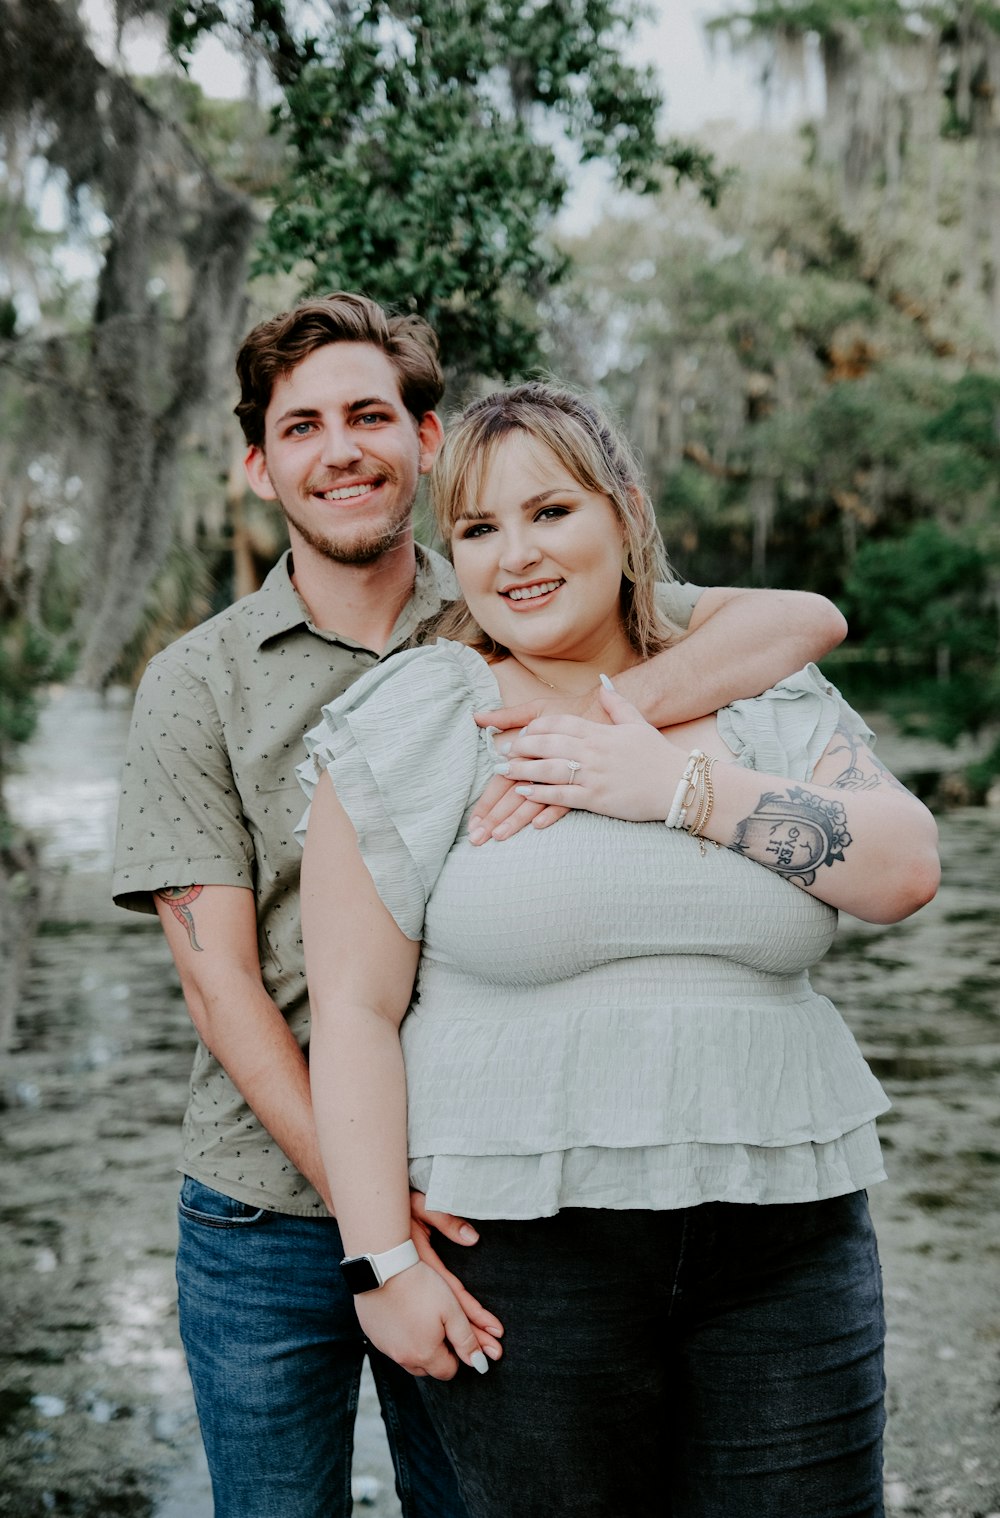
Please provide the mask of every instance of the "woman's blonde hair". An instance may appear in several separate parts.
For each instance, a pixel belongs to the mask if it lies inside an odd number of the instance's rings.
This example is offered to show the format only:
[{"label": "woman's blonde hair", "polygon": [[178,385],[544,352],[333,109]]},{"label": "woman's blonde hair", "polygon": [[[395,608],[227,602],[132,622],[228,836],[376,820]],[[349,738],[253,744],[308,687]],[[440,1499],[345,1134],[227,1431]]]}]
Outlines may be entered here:
[{"label": "woman's blonde hair", "polygon": [[[657,609],[655,584],[674,580],[635,455],[620,432],[594,404],[567,390],[537,381],[494,393],[470,405],[448,431],[430,476],[431,496],[439,535],[449,548],[457,519],[476,511],[485,477],[502,441],[519,431],[548,449],[584,489],[606,496],[619,522],[623,539],[621,606],[624,630],[634,651],[644,659],[668,646],[680,631]],[[461,599],[444,612],[425,633],[464,641],[487,656],[505,656],[508,652],[480,628]]]}]

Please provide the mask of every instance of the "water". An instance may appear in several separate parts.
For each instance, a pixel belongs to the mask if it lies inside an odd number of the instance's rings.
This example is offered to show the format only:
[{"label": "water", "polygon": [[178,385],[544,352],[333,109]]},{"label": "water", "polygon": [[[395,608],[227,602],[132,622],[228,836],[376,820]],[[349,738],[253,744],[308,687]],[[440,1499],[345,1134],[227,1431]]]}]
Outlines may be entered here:
[{"label": "water", "polygon": [[[211,1501],[177,1334],[172,1271],[177,1136],[192,1048],[191,1030],[158,924],[109,907],[107,873],[128,704],[66,691],[48,707],[25,773],[8,787],[11,808],[44,834],[50,901],[0,1089],[0,1518],[29,1518],[52,1512],[88,1518],[211,1518]],[[884,1258],[889,1320],[890,1417],[886,1493],[889,1512],[928,1518],[1000,1518],[997,1393],[1000,1352],[1000,934],[1000,814],[968,810],[942,819],[946,882],[936,902],[905,924],[884,929],[845,920],[837,944],[815,979],[843,1010],[895,1103],[882,1128],[891,1180],[871,1194]],[[399,1518],[371,1386],[363,1397],[356,1468],[359,1509],[381,1518]]]},{"label": "water", "polygon": [[[11,1049],[0,1077],[0,1516],[10,1518],[56,1513],[82,1518],[212,1518],[209,1483],[177,1331],[173,1270],[178,1137],[195,1039],[157,919],[121,912],[110,904],[110,870],[120,769],[130,707],[123,695],[103,703],[87,693],[69,689],[54,698],[6,796],[12,812],[42,838],[47,904]],[[365,1378],[359,1411],[354,1480],[357,1508],[375,1518],[398,1518],[399,1509],[373,1385]]]}]

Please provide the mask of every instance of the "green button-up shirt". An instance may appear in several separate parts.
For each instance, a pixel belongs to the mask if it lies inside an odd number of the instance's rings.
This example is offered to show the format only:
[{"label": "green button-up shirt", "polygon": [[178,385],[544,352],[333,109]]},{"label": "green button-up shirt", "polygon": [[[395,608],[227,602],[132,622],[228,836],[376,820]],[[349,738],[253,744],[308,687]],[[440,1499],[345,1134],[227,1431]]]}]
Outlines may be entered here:
[{"label": "green button-up shirt", "polygon": [[[153,891],[192,883],[244,887],[254,891],[262,981],[303,1049],[308,1045],[309,1022],[299,911],[300,848],[292,833],[305,805],[294,770],[304,756],[303,734],[317,722],[321,707],[408,640],[419,624],[457,594],[451,566],[437,554],[419,547],[415,587],[381,655],[315,626],[291,582],[291,555],[282,557],[259,591],[241,600],[167,648],[150,662],[137,693],[124,771],[113,886],[114,901],[129,909],[154,913]],[[198,1043],[184,1124],[182,1171],[238,1200],[292,1215],[323,1214],[323,1201],[265,1130],[211,1052]],[[688,586],[664,587],[664,610],[685,625],[698,590]]]}]

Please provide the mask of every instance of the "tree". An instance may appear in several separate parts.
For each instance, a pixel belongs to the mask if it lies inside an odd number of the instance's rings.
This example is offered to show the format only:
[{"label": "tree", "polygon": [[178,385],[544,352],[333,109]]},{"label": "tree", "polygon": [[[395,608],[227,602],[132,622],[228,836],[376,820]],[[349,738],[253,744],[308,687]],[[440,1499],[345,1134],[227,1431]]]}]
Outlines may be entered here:
[{"label": "tree", "polygon": [[800,72],[807,38],[818,40],[824,73],[826,103],[823,117],[814,125],[816,161],[839,178],[844,209],[854,218],[870,213],[875,193],[879,214],[891,220],[897,208],[907,159],[922,155],[929,160],[925,197],[931,220],[937,219],[946,187],[940,151],[941,137],[966,143],[966,153],[948,159],[952,179],[958,174],[962,188],[959,214],[964,233],[963,280],[968,289],[987,294],[994,347],[1000,353],[1000,119],[995,105],[1000,86],[1000,12],[994,0],[751,0],[750,5],[715,18],[709,27],[728,36],[736,46],[764,49],[768,56],[767,75]]},{"label": "tree", "polygon": [[[242,314],[244,273],[255,222],[250,200],[215,177],[174,122],[159,113],[125,75],[99,62],[71,0],[0,0],[3,76],[0,88],[0,123],[6,135],[8,179],[12,145],[24,144],[24,152],[61,184],[77,214],[102,217],[104,228],[93,306],[86,318],[42,331],[14,330],[0,351],[7,397],[31,391],[30,432],[23,441],[42,468],[77,481],[81,550],[91,561],[80,583],[75,633],[83,678],[96,685],[105,680],[140,616],[147,591],[170,546],[176,469],[191,424],[216,392],[219,363],[228,363]],[[17,521],[27,522],[24,488],[16,474],[3,482],[5,545],[17,542]],[[9,607],[21,612],[37,595],[19,554],[1,591]],[[156,7],[132,3],[132,14]]]},{"label": "tree", "polygon": [[288,177],[277,196],[256,267],[300,272],[307,291],[348,287],[427,317],[441,338],[443,355],[451,370],[509,376],[538,362],[539,303],[566,272],[566,258],[545,235],[568,190],[570,167],[556,140],[560,132],[581,161],[606,160],[620,185],[643,194],[659,186],[667,172],[692,178],[708,198],[716,197],[722,182],[709,156],[692,146],[656,137],[660,97],[650,69],[634,68],[620,54],[639,14],[633,0],[559,0],[525,5],[522,0],[348,0],[327,9],[328,22],[317,30],[314,11],[275,0],[248,0],[226,9],[210,0],[176,4],[171,19],[172,44],[184,59],[204,32],[226,26],[267,58],[284,93],[275,124],[287,137],[291,157]]},{"label": "tree", "polygon": [[845,599],[854,630],[863,647],[886,662],[879,692],[893,714],[907,724],[950,743],[969,731],[975,733],[1000,719],[1000,678],[997,671],[997,605],[990,589],[990,563],[967,533],[949,533],[935,522],[922,522],[901,537],[869,542],[861,546],[845,584]]},{"label": "tree", "polygon": [[[1000,371],[987,333],[985,292],[968,292],[956,274],[962,259],[962,228],[927,222],[921,173],[909,162],[891,230],[876,219],[851,222],[829,177],[799,162],[800,145],[770,137],[731,146],[739,176],[717,210],[700,207],[683,187],[633,219],[600,225],[575,249],[576,276],[566,287],[559,365],[581,362],[580,332],[587,334],[590,370],[577,366],[573,377],[586,386],[599,380],[641,451],[668,548],[681,572],[702,583],[787,584],[822,591],[848,606],[853,638],[837,678],[855,701],[885,705],[947,738],[1000,722],[1000,686],[992,672],[1000,639]],[[944,155],[963,153],[962,142],[945,142]]]}]

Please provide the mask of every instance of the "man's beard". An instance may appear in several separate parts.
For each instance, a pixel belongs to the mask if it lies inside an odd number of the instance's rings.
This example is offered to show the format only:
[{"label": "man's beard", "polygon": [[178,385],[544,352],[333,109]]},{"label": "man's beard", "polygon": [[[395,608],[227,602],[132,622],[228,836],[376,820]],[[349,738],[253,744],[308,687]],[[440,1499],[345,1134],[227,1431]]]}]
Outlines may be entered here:
[{"label": "man's beard", "polygon": [[296,517],[281,503],[283,512],[300,537],[313,549],[324,557],[335,563],[357,567],[371,565],[399,547],[411,518],[413,503],[411,502],[396,520],[372,525],[368,531],[340,538],[315,532]]}]

